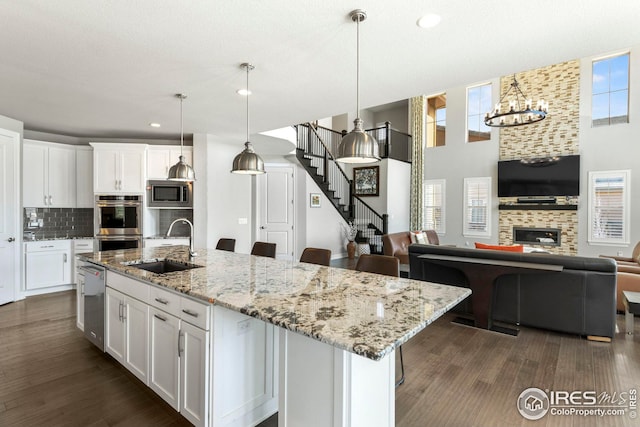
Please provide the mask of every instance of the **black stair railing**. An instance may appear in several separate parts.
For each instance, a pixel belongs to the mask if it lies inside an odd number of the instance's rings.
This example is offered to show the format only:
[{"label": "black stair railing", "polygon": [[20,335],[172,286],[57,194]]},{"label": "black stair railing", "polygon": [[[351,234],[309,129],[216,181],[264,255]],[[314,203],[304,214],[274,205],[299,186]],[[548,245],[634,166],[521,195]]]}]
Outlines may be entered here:
[{"label": "black stair railing", "polygon": [[331,147],[337,147],[342,137],[342,133],[318,126],[307,124],[296,125],[297,135],[297,146],[296,155],[303,166],[346,221],[353,221],[358,229],[358,241],[362,243],[366,242],[370,244],[372,252],[382,252],[381,235],[387,233],[388,219],[386,214],[379,214],[360,198],[352,194],[352,183],[331,153]]},{"label": "black stair railing", "polygon": [[408,134],[395,130],[391,128],[391,123],[387,121],[384,126],[371,129],[366,129],[365,132],[375,138],[379,144],[379,153],[382,158],[389,158],[410,163],[412,162],[412,136]]}]

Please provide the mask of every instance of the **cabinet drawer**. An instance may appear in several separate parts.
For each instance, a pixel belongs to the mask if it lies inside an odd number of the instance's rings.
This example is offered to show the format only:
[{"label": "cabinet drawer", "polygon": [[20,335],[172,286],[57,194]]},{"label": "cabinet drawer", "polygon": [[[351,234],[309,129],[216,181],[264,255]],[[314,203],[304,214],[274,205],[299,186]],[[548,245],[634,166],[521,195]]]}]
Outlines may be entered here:
[{"label": "cabinet drawer", "polygon": [[70,250],[70,240],[46,240],[48,241],[29,242],[25,243],[25,251],[28,252],[50,251],[63,250]]},{"label": "cabinet drawer", "polygon": [[150,286],[150,294],[149,303],[153,306],[177,317],[180,317],[180,302],[181,296],[173,292],[168,291],[154,286]]},{"label": "cabinet drawer", "polygon": [[93,239],[83,239],[81,240],[74,240],[73,245],[75,254],[82,253],[93,252],[94,242],[93,244]]},{"label": "cabinet drawer", "polygon": [[146,284],[124,276],[107,270],[106,275],[106,285],[138,300],[148,304],[149,298],[149,290],[150,286]]},{"label": "cabinet drawer", "polygon": [[205,330],[210,330],[210,304],[201,303],[186,297],[182,297],[180,315],[181,319],[193,325]]}]

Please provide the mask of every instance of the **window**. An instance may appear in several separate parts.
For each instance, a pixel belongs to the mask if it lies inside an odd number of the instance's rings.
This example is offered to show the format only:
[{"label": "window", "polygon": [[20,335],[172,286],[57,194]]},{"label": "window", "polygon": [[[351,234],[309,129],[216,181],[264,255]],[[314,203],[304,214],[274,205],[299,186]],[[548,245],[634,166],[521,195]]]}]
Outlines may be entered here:
[{"label": "window", "polygon": [[589,243],[629,244],[630,190],[629,192],[630,170],[621,171],[589,172]]},{"label": "window", "polygon": [[592,126],[603,126],[620,123],[628,123],[629,85],[629,53],[626,54],[594,61],[592,67]]},{"label": "window", "polygon": [[491,235],[490,219],[491,181],[491,177],[482,177],[478,178],[464,178],[464,215],[463,236],[474,236],[485,237]]},{"label": "window", "polygon": [[492,85],[489,83],[484,85],[467,88],[467,142],[471,142],[489,140],[491,136],[489,127],[485,125],[484,120],[485,114],[492,110],[492,99],[491,95]]},{"label": "window", "polygon": [[423,186],[423,229],[427,230],[430,229],[434,230],[440,234],[445,234],[445,180],[425,180]]},{"label": "window", "polygon": [[446,124],[446,94],[441,94],[427,99],[427,132],[426,139],[427,147],[436,147],[445,145]]}]

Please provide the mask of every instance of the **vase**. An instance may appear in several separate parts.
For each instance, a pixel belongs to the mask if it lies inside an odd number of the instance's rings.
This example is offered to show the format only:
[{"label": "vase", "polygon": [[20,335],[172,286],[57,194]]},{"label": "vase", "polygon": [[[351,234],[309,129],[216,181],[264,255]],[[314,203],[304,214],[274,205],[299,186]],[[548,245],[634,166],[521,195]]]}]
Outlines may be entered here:
[{"label": "vase", "polygon": [[356,245],[354,241],[349,241],[347,245],[346,244],[348,257],[350,259],[355,259]]}]

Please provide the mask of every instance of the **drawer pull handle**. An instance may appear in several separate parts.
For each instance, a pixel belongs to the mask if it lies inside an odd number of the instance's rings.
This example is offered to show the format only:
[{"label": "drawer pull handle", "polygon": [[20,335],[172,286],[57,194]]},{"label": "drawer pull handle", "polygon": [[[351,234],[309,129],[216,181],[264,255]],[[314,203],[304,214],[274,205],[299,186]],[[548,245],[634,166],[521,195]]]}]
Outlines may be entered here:
[{"label": "drawer pull handle", "polygon": [[198,313],[191,311],[187,309],[183,309],[182,312],[189,315],[197,318],[198,317]]},{"label": "drawer pull handle", "polygon": [[160,298],[155,298],[155,302],[156,301],[164,305],[167,305],[168,304],[168,300],[167,300]]},{"label": "drawer pull handle", "polygon": [[157,314],[154,314],[154,318],[155,317],[160,320],[164,322],[166,322],[167,319]]}]

